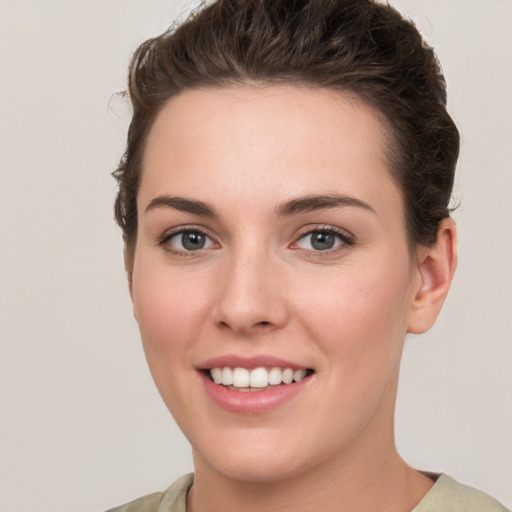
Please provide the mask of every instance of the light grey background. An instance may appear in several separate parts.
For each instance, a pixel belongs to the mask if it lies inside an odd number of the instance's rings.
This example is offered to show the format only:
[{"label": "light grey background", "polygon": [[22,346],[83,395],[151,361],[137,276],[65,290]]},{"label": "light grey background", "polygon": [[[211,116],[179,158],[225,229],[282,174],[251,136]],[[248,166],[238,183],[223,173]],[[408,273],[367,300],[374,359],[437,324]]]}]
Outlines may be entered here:
[{"label": "light grey background", "polygon": [[[151,491],[164,489],[178,476],[192,469],[188,446],[158,396],[146,367],[126,287],[120,234],[111,219],[115,185],[109,174],[122,153],[129,112],[125,101],[111,96],[124,87],[128,57],[138,43],[162,31],[189,3],[179,0],[0,0],[0,209],[1,221],[0,282],[0,512],[81,512],[105,509]],[[419,468],[446,472],[497,497],[512,506],[512,164],[512,2],[508,0],[394,0],[395,4],[416,22],[429,42],[436,47],[448,80],[451,112],[461,128],[463,144],[455,197],[463,203],[456,213],[460,239],[460,263],[452,290],[437,326],[429,334],[407,339],[397,411],[397,442],[406,460]]]}]

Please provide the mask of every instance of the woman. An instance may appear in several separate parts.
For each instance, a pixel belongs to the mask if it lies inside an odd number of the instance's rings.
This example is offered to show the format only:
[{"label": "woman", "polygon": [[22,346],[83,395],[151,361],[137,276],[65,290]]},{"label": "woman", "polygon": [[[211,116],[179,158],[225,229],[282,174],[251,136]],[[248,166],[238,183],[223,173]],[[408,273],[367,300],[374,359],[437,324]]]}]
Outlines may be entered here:
[{"label": "woman", "polygon": [[448,208],[458,150],[458,131],[447,113],[444,81],[433,51],[424,44],[415,28],[390,7],[367,0],[335,1],[233,0],[217,2],[199,11],[183,25],[143,44],[133,58],[128,86],[134,110],[126,152],[115,174],[120,186],[115,211],[124,234],[130,291],[149,366],[162,398],[192,445],[196,473],[182,478],[164,493],[150,495],[115,510],[122,511],[290,510],[477,511],[506,510],[496,501],[445,476],[429,475],[410,468],[398,455],[394,441],[393,422],[400,358],[406,333],[423,333],[433,325],[447,294],[456,264],[456,233]]}]

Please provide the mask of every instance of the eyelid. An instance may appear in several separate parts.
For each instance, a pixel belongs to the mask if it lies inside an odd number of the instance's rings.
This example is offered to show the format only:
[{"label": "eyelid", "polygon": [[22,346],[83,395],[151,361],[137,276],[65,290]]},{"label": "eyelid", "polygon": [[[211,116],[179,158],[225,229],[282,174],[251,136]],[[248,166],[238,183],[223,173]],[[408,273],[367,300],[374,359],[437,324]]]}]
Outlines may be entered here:
[{"label": "eyelid", "polygon": [[[317,257],[324,257],[353,246],[356,244],[356,238],[349,232],[341,228],[335,226],[322,224],[324,225],[310,225],[303,227],[294,238],[294,242],[289,246],[293,249],[307,253],[313,254]],[[324,232],[333,234],[338,237],[341,241],[339,245],[333,248],[323,250],[305,249],[298,247],[292,247],[295,245],[301,240],[309,235],[320,232]]]},{"label": "eyelid", "polygon": [[[293,238],[293,242],[289,246],[290,248],[300,252],[309,254],[317,258],[326,257],[355,245],[356,240],[353,234],[344,229],[331,225],[320,224],[318,225],[308,225],[301,228]],[[215,236],[211,234],[210,230],[198,225],[180,225],[167,230],[160,236],[156,239],[156,245],[160,246],[169,253],[182,257],[198,257],[209,251],[219,249],[220,245]],[[172,237],[182,234],[193,232],[199,233],[207,237],[214,245],[214,247],[202,248],[195,250],[180,250],[166,245]],[[306,249],[298,247],[294,247],[299,241],[307,236],[319,232],[325,232],[333,234],[342,241],[334,248],[322,250]]]},{"label": "eyelid", "polygon": [[[199,256],[207,251],[219,248],[220,244],[216,240],[214,236],[206,229],[200,226],[194,225],[182,225],[171,228],[165,231],[162,235],[158,237],[156,245],[160,246],[169,253],[182,257],[190,257]],[[216,247],[201,248],[196,250],[182,250],[174,248],[166,244],[175,236],[186,233],[199,233],[210,239]]]}]

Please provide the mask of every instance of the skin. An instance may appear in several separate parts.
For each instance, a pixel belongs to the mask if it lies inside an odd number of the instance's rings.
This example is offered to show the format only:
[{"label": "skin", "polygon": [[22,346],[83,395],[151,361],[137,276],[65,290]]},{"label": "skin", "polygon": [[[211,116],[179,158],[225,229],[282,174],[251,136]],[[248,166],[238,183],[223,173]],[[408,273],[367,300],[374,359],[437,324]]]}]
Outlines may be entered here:
[{"label": "skin", "polygon": [[[188,501],[189,510],[318,510],[318,502],[342,510],[412,510],[432,485],[432,481],[407,466],[395,451],[393,420],[400,359],[407,332],[422,333],[433,325],[446,295],[455,267],[455,228],[450,220],[443,221],[435,246],[418,248],[412,256],[407,245],[402,196],[389,172],[383,149],[383,127],[379,115],[365,102],[331,91],[288,86],[189,90],[172,99],[159,114],[148,138],[138,199],[139,225],[130,289],[148,363],[162,398],[192,445],[196,476]],[[274,355],[315,370],[300,393],[272,411],[260,414],[239,414],[223,410],[206,394],[197,368],[206,359],[224,355]],[[337,195],[362,202],[276,214],[281,205],[304,197]],[[203,231],[208,237],[204,249],[189,252],[180,244],[182,235],[169,236],[183,228]],[[331,229],[338,231],[349,243],[336,235],[334,249],[316,251],[307,232]],[[184,198],[209,204],[217,216],[176,208],[160,199],[164,196]]]}]

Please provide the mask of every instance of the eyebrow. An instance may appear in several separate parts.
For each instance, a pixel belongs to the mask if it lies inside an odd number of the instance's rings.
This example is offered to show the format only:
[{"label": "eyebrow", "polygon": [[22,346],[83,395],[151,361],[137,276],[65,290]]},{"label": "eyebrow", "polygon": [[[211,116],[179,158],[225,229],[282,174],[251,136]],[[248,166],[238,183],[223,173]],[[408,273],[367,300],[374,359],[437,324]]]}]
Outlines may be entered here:
[{"label": "eyebrow", "polygon": [[325,209],[341,207],[356,207],[364,209],[376,214],[375,210],[367,203],[359,199],[348,196],[333,194],[325,195],[309,195],[297,198],[286,202],[280,205],[276,209],[276,215],[280,217],[289,216],[301,213],[305,213],[321,209]]},{"label": "eyebrow", "polygon": [[[348,196],[332,194],[325,195],[309,195],[293,199],[285,202],[277,206],[275,210],[275,215],[279,217],[286,217],[301,213],[305,213],[317,210],[324,209],[344,207],[358,207],[372,212],[376,214],[375,210],[367,203],[359,199]],[[166,195],[161,195],[152,199],[146,208],[146,212],[158,208],[170,208],[210,218],[218,218],[219,216],[215,208],[210,204],[202,201]]]},{"label": "eyebrow", "polygon": [[146,208],[145,212],[158,208],[170,208],[194,214],[199,216],[203,216],[213,218],[217,218],[218,214],[213,206],[205,202],[201,201],[188,199],[181,197],[176,197],[165,195],[161,195],[152,199]]}]

